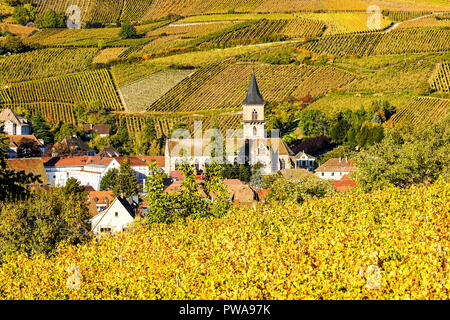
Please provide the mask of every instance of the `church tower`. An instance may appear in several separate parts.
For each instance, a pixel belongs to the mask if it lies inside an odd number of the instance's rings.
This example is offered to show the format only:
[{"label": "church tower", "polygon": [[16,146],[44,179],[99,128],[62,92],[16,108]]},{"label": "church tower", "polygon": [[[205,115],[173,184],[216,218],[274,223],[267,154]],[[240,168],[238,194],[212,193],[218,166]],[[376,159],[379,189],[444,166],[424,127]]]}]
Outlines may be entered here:
[{"label": "church tower", "polygon": [[264,101],[259,91],[255,75],[253,72],[252,74],[247,94],[245,99],[243,102],[243,121],[242,121],[245,139],[263,139],[265,136],[265,123],[266,123],[264,115]]}]

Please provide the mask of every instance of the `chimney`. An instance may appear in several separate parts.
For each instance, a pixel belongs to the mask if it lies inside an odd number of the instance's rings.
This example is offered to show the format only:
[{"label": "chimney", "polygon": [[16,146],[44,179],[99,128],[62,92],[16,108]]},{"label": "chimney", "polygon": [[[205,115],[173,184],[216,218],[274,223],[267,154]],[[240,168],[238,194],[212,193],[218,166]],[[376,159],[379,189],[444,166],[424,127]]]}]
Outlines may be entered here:
[{"label": "chimney", "polygon": [[341,163],[341,157],[339,157],[339,163]]},{"label": "chimney", "polygon": [[346,162],[348,162],[348,157],[346,157]]}]

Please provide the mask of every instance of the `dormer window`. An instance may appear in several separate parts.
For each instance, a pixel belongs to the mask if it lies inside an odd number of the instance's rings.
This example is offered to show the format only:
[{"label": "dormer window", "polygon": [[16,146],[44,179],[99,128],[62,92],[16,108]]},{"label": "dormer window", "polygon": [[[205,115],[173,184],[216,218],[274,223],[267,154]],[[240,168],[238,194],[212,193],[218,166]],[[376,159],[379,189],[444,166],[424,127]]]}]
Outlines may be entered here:
[{"label": "dormer window", "polygon": [[254,109],[252,113],[252,120],[257,120],[258,118],[258,114],[256,110]]}]

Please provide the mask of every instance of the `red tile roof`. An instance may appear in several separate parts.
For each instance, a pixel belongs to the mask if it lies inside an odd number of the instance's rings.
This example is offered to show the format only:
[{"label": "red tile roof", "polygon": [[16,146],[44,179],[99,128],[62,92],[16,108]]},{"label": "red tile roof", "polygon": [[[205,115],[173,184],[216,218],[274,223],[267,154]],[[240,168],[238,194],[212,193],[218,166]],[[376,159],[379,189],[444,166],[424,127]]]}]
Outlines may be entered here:
[{"label": "red tile roof", "polygon": [[336,190],[340,192],[348,190],[353,188],[356,187],[356,181],[350,179],[348,175],[344,175],[340,180],[333,180],[332,182]]}]

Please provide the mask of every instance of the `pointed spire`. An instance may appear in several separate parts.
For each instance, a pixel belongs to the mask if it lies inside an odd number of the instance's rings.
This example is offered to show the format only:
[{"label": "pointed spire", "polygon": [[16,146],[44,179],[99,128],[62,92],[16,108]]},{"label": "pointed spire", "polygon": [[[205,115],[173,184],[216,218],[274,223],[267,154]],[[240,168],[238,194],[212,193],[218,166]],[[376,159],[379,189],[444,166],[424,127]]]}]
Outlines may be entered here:
[{"label": "pointed spire", "polygon": [[243,105],[260,105],[264,104],[264,101],[259,91],[259,90],[254,72],[253,71],[251,78],[248,90],[247,95],[243,103]]}]

